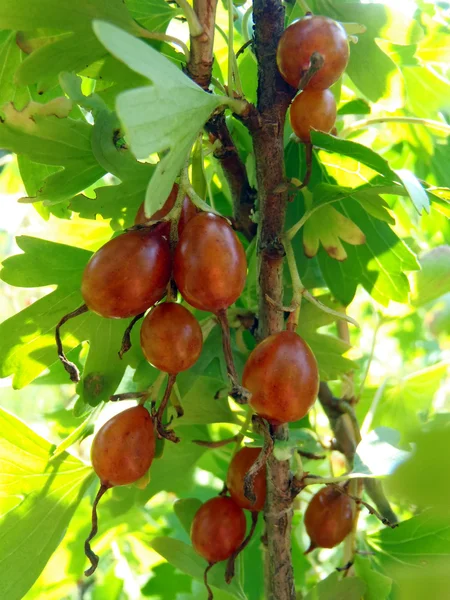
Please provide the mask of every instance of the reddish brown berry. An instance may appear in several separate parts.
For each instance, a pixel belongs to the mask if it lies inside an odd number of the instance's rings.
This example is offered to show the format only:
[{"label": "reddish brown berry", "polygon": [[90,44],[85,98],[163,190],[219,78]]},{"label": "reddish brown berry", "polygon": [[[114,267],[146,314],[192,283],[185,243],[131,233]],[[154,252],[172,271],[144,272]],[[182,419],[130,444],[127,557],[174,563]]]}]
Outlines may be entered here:
[{"label": "reddish brown berry", "polygon": [[192,367],[199,357],[202,349],[203,340],[201,327],[193,315],[182,305],[172,302],[164,302],[154,307],[146,316],[142,324],[140,336],[142,349],[146,359],[158,369],[171,374],[176,374]]},{"label": "reddish brown berry", "polygon": [[155,439],[153,423],[149,413],[143,406],[136,406],[117,414],[104,424],[97,433],[94,439],[91,450],[91,459],[94,470],[103,484],[109,487],[125,485],[135,482],[147,472],[152,462],[155,451]]},{"label": "reddish brown berry", "polygon": [[311,141],[310,134],[311,128],[322,132],[329,133],[333,127],[336,119],[336,104],[333,93],[329,90],[311,90],[307,89],[296,96],[290,107],[290,120],[293,131],[301,141],[306,143]]},{"label": "reddish brown berry", "polygon": [[195,515],[191,529],[191,538],[194,549],[200,555],[209,563],[215,563],[228,559],[239,547],[245,538],[246,528],[246,519],[243,511],[231,498],[219,496],[211,499],[202,505]]},{"label": "reddish brown berry", "polygon": [[335,21],[326,17],[308,15],[288,26],[279,40],[277,52],[277,64],[282,77],[293,87],[298,88],[300,80],[309,67],[311,56],[314,52],[321,54],[324,59],[324,64],[320,69],[311,79],[307,85],[306,89],[327,89],[339,79],[346,67],[349,59],[349,45],[347,35],[343,27]]},{"label": "reddish brown berry", "polygon": [[306,510],[304,519],[306,530],[311,539],[311,544],[310,551],[316,547],[332,548],[341,543],[352,530],[354,517],[353,510],[353,502],[351,498],[330,486],[323,488],[313,496]]},{"label": "reddish brown berry", "polygon": [[299,335],[291,331],[283,331],[265,338],[252,352],[245,365],[243,376],[243,386],[251,392],[250,405],[259,415],[273,423],[280,423],[296,421],[304,417],[314,403],[318,393],[319,379],[317,363],[310,348]]},{"label": "reddish brown berry", "polygon": [[240,241],[225,219],[214,214],[204,212],[197,215],[189,221],[180,237],[174,256],[174,278],[180,292],[187,302],[196,308],[215,313],[228,307],[236,301],[244,288],[247,268],[245,251]]},{"label": "reddish brown berry", "polygon": [[89,309],[104,317],[111,318],[125,318],[135,316],[143,312],[163,297],[170,278],[172,261],[168,239],[156,230],[137,230],[127,232],[109,241],[92,256],[83,273],[81,289],[84,300]]}]

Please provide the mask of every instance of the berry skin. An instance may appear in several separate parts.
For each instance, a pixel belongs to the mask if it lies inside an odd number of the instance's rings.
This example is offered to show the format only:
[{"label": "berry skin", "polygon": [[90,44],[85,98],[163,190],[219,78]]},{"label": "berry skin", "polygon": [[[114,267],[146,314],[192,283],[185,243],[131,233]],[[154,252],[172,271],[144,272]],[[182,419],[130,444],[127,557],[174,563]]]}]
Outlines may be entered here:
[{"label": "berry skin", "polygon": [[347,495],[343,494],[333,487],[327,486],[314,495],[309,504],[305,513],[304,519],[306,530],[311,539],[311,545],[309,550],[319,547],[326,548],[333,548],[343,541],[352,530],[354,517],[353,510],[353,501]]},{"label": "berry skin", "polygon": [[280,39],[277,50],[277,65],[283,79],[293,87],[298,88],[300,80],[309,67],[311,55],[316,51],[324,57],[324,64],[308,83],[305,89],[326,89],[338,80],[346,68],[349,58],[349,45],[347,35],[343,27],[335,21],[323,16],[314,16],[308,15],[293,23],[285,30]]},{"label": "berry skin", "polygon": [[106,243],[90,259],[83,273],[81,291],[85,302],[89,309],[103,317],[110,318],[126,318],[138,315],[160,300],[164,294],[170,278],[172,263],[169,242],[158,230],[137,230],[126,232]]},{"label": "berry skin", "polygon": [[336,117],[336,103],[333,93],[329,90],[311,90],[307,89],[296,96],[290,107],[290,120],[293,131],[301,141],[307,143],[311,141],[310,132],[311,128],[326,133],[330,132],[335,123]]},{"label": "berry skin", "polygon": [[254,411],[273,424],[297,421],[305,416],[314,403],[317,396],[319,385],[319,376],[316,360],[310,348],[299,335],[292,331],[283,331],[272,335],[261,342],[251,353],[247,360],[244,370],[242,383],[244,387],[251,392],[250,404]]},{"label": "berry skin", "polygon": [[191,539],[194,550],[209,563],[215,563],[228,559],[238,548],[244,540],[246,531],[246,519],[243,511],[231,498],[218,496],[209,500],[201,506],[194,517],[191,528]]},{"label": "berry skin", "polygon": [[202,349],[203,340],[201,327],[193,315],[182,305],[172,302],[165,302],[154,307],[146,316],[143,321],[140,334],[141,340],[141,346],[146,359],[158,369],[170,374],[176,374],[192,367],[199,357]]},{"label": "berry skin", "polygon": [[247,447],[243,447],[235,454],[230,463],[227,474],[226,484],[231,497],[239,507],[255,512],[263,510],[266,497],[266,482],[265,469],[263,466],[254,479],[254,491],[256,498],[254,505],[246,497],[244,493],[244,478],[260,454],[261,448]]},{"label": "berry skin", "polygon": [[236,301],[244,288],[247,268],[245,251],[240,241],[225,219],[214,214],[203,212],[191,219],[183,231],[175,250],[173,275],[177,286],[184,299],[195,308],[216,313],[221,310],[227,308]]},{"label": "berry skin", "polygon": [[148,411],[142,406],[136,406],[117,414],[104,424],[97,433],[94,439],[91,450],[91,459],[94,470],[100,479],[103,485],[110,487],[130,484],[141,478],[148,470],[154,457],[155,449],[155,438],[153,422]]},{"label": "berry skin", "polygon": [[[157,211],[148,220],[145,215],[144,203],[141,204],[135,218],[134,224],[146,224],[150,220],[156,221],[164,218],[170,211],[174,207],[178,193],[179,188],[178,184],[175,183],[163,207]],[[197,214],[198,210],[196,206],[191,202],[190,198],[186,195],[183,201],[182,208],[178,224],[178,233],[180,235],[188,221]],[[163,234],[169,237],[170,233],[170,225],[168,222],[164,224]]]}]

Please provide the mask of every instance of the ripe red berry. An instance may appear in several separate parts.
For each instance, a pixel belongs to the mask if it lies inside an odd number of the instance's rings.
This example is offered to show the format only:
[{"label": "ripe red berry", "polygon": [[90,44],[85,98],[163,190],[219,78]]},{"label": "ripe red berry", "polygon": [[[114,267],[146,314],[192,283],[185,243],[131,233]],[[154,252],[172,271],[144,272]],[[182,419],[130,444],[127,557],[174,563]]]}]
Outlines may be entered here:
[{"label": "ripe red berry", "polygon": [[319,378],[316,360],[310,348],[299,335],[292,331],[283,331],[272,335],[264,340],[252,351],[245,365],[243,376],[243,386],[251,392],[250,404],[254,411],[264,418],[273,423],[280,423],[297,421],[305,416],[314,403],[317,396],[319,385]]},{"label": "ripe red berry", "polygon": [[214,214],[204,212],[197,215],[187,224],[180,238],[174,254],[174,279],[180,292],[187,302],[196,308],[215,313],[228,307],[236,301],[244,288],[247,268],[245,251],[240,241],[225,219]]},{"label": "ripe red berry", "polygon": [[97,433],[94,439],[91,450],[91,459],[94,470],[100,479],[103,485],[110,487],[130,484],[141,478],[148,470],[152,462],[155,451],[155,439],[153,422],[147,409],[142,406],[136,406],[117,414],[104,424]]},{"label": "ripe red berry", "polygon": [[194,549],[200,555],[209,563],[215,563],[228,559],[238,548],[244,540],[246,531],[246,519],[243,511],[231,498],[219,496],[211,499],[202,505],[195,515],[191,527],[191,538]]},{"label": "ripe red berry", "polygon": [[352,529],[354,516],[352,499],[331,486],[326,486],[314,495],[307,508],[304,518],[306,530],[311,539],[311,544],[310,551],[316,547],[333,548],[345,539]]},{"label": "ripe red berry", "polygon": [[265,469],[263,466],[258,472],[253,482],[254,492],[256,500],[253,505],[244,493],[244,478],[260,454],[262,448],[246,447],[242,447],[234,456],[230,463],[227,474],[226,484],[231,497],[239,507],[253,511],[261,511],[264,507],[266,496],[266,478]]},{"label": "ripe red berry", "polygon": [[164,302],[154,307],[146,316],[142,324],[140,336],[142,349],[146,359],[158,369],[172,375],[188,369],[196,362],[200,355],[203,341],[201,327],[193,315],[182,305],[172,302]]},{"label": "ripe red berry", "polygon": [[298,88],[300,80],[309,67],[311,56],[314,52],[320,53],[324,59],[324,64],[320,69],[311,79],[307,85],[306,89],[325,89],[329,87],[339,79],[347,65],[349,57],[349,45],[347,35],[343,27],[335,21],[326,17],[308,15],[288,26],[280,39],[277,50],[277,64],[282,77],[293,87]]},{"label": "ripe red berry", "polygon": [[301,141],[306,143],[311,141],[310,134],[311,128],[326,133],[330,132],[334,125],[336,118],[336,103],[333,93],[329,90],[311,90],[307,89],[296,96],[290,107],[290,120],[293,131]]},{"label": "ripe red berry", "polygon": [[127,232],[109,241],[93,255],[84,270],[81,289],[84,300],[89,309],[104,317],[111,318],[125,318],[135,316],[143,312],[160,300],[164,294],[171,275],[171,254],[168,240],[159,231],[137,230]]},{"label": "ripe red berry", "polygon": [[[148,219],[145,215],[144,203],[141,204],[135,218],[134,224],[144,224],[151,220],[157,221],[163,219],[171,210],[174,207],[178,193],[179,188],[178,184],[175,183],[165,203],[161,209],[157,211]],[[187,195],[186,195],[183,201],[182,208],[178,224],[178,233],[180,235],[188,221],[197,214],[198,210]],[[163,234],[169,236],[170,232],[170,225],[168,222],[164,227]]]}]

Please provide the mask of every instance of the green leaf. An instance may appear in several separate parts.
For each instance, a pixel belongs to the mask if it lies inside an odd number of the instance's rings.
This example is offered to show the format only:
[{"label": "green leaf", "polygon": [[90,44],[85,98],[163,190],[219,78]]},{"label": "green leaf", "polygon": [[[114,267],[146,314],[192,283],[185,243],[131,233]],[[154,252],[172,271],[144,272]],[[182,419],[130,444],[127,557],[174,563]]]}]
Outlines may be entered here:
[{"label": "green leaf", "polygon": [[357,446],[354,464],[354,472],[361,473],[367,475],[381,477],[389,475],[403,462],[410,456],[410,453],[398,448],[400,440],[400,433],[396,430],[385,427],[379,427],[368,434]]},{"label": "green leaf", "polygon": [[421,270],[414,274],[412,288],[413,288],[412,303],[416,306],[422,306],[430,302],[435,300],[450,291],[450,246],[438,246],[422,255],[419,259]]},{"label": "green leaf", "polygon": [[[444,515],[448,515],[448,508],[450,501],[450,485],[448,477],[442,475],[450,469],[450,424],[447,418],[442,421],[437,418],[425,427],[425,429],[409,436],[415,449],[412,455],[405,463],[401,464],[389,480],[389,490],[403,501],[421,508],[432,507],[434,511]],[[442,416],[448,417],[448,413]]]},{"label": "green leaf", "polygon": [[406,169],[400,169],[395,171],[408,192],[413,204],[419,215],[425,210],[428,214],[430,211],[430,201],[427,194],[417,179],[417,177],[410,171]]},{"label": "green leaf", "polygon": [[16,90],[13,79],[13,75],[20,63],[20,49],[16,43],[16,33],[9,31],[0,31],[0,65],[2,65],[0,72],[0,109],[5,103],[13,100],[15,96]]},{"label": "green leaf", "polygon": [[398,429],[404,434],[416,428],[422,415],[430,410],[435,395],[440,388],[441,383],[448,371],[448,363],[442,362],[411,374],[401,379],[394,385],[387,387],[379,403],[373,419],[373,426],[376,427],[381,425]]},{"label": "green leaf", "polygon": [[2,437],[0,441],[0,504],[6,498],[15,497],[16,505],[3,516],[0,525],[0,596],[12,600],[21,600],[36,580],[51,556],[58,546],[75,510],[92,479],[92,470],[84,465],[77,459],[66,454],[62,455],[49,466],[48,459],[51,454],[52,446],[15,417],[0,409],[0,427],[2,431]]},{"label": "green leaf", "polygon": [[55,449],[49,461],[53,461],[78,441],[85,438],[88,433],[93,433],[93,422],[98,416],[100,412],[100,407],[96,407],[81,424],[72,431]]},{"label": "green leaf", "polygon": [[[26,287],[57,285],[57,289],[5,321],[0,326],[0,335],[4,342],[0,349],[0,376],[5,377],[13,374],[13,387],[20,388],[31,382],[44,370],[58,360],[54,335],[55,327],[60,318],[83,303],[80,291],[82,273],[91,253],[81,249],[24,236],[17,238],[17,243],[24,253],[7,259],[0,275],[3,280],[11,285]],[[131,358],[128,353],[122,362],[117,355],[128,320],[104,319],[92,313],[86,313],[67,323],[62,330],[62,339],[66,351],[75,348],[83,341],[89,341],[89,351],[83,373],[83,377],[77,388],[79,393],[86,402],[96,405],[115,391]]]},{"label": "green leaf", "polygon": [[410,288],[405,272],[419,269],[415,255],[411,251],[386,223],[374,218],[361,208],[359,204],[351,200],[339,205],[343,213],[360,227],[366,237],[366,244],[359,246],[346,246],[347,258],[344,262],[338,263],[330,258],[325,252],[319,251],[318,257],[323,276],[334,296],[343,303],[347,304],[352,300],[358,284],[361,283],[374,299],[387,307],[390,300],[398,302],[407,302]]},{"label": "green leaf", "polygon": [[[177,597],[180,598],[181,593],[191,593],[191,586],[192,582],[190,577],[182,574],[169,563],[163,563],[152,568],[152,575],[150,579],[141,590],[142,595],[161,600],[172,600]],[[109,595],[104,595],[99,600],[107,599],[111,600]],[[98,584],[95,585],[96,589]]]},{"label": "green leaf", "polygon": [[427,565],[427,559],[435,557],[445,557],[450,558],[450,522],[447,517],[437,516],[431,511],[427,511],[422,514],[403,522],[395,529],[385,528],[366,537],[367,541],[376,554],[376,559],[387,571],[386,566],[391,572],[394,562],[419,569]]},{"label": "green leaf", "polygon": [[353,562],[356,574],[366,585],[366,590],[364,596],[364,600],[388,600],[392,586],[392,579],[375,570],[371,564],[370,560],[361,556],[355,555]]},{"label": "green leaf", "polygon": [[184,412],[183,418],[174,422],[174,427],[181,430],[179,432],[182,436],[182,430],[184,426],[193,424],[228,423],[238,423],[240,422],[235,412],[231,411],[227,398],[215,399],[216,393],[227,385],[223,380],[204,376],[187,374],[186,375],[180,374],[177,379],[178,381]]},{"label": "green leaf", "polygon": [[115,56],[134,70],[152,81],[153,86],[127,91],[118,96],[116,106],[119,119],[123,124],[128,141],[133,152],[138,159],[145,159],[151,154],[157,152],[167,152],[160,161],[147,189],[146,198],[146,214],[152,214],[162,207],[169,194],[175,179],[186,160],[188,154],[199,132],[215,108],[224,102],[223,98],[205,92],[161,54],[141,41],[111,25],[103,22],[96,22],[93,27],[97,35],[106,48]]},{"label": "green leaf", "polygon": [[317,586],[310,591],[305,598],[305,600],[360,600],[366,589],[364,581],[355,577],[339,580],[339,574],[336,572],[330,575],[325,579],[317,584]]},{"label": "green leaf", "polygon": [[369,114],[371,113],[371,109],[369,104],[364,100],[359,98],[354,100],[351,100],[342,105],[338,110],[338,114],[341,115],[354,114],[358,115]]},{"label": "green leaf", "polygon": [[20,65],[16,73],[16,79],[20,85],[29,85],[44,80],[49,87],[60,71],[76,71],[96,61],[104,55],[105,51],[92,32],[91,25],[93,19],[104,19],[130,31],[136,31],[138,27],[129,13],[123,0],[112,0],[108,2],[101,0],[81,0],[72,6],[62,9],[57,0],[44,0],[38,4],[31,3],[27,0],[19,0],[13,4],[4,1],[0,7],[0,29],[9,29],[23,31],[35,30],[41,28],[45,31],[52,30],[68,32],[55,38],[54,32],[49,33],[47,40],[40,40],[40,47],[34,50]]},{"label": "green leaf", "polygon": [[321,210],[313,213],[306,222],[304,226],[303,239],[303,243],[306,256],[310,258],[314,257],[317,253],[321,242],[328,255],[341,262],[347,258],[347,254],[341,242],[341,240],[353,245],[365,244],[365,237],[362,231],[349,219],[344,216],[332,206],[322,206]]},{"label": "green leaf", "polygon": [[57,172],[52,174],[41,182],[41,186],[36,195],[34,200],[46,200],[50,202],[59,202],[86,188],[103,176],[105,172],[95,159],[91,147],[92,127],[82,120],[74,120],[68,117],[72,104],[67,98],[61,97],[44,104],[30,102],[24,110],[18,112],[11,103],[4,107],[5,120],[0,121],[0,146],[17,154],[26,156],[35,163],[62,167]]},{"label": "green leaf", "polygon": [[180,522],[187,533],[190,534],[191,526],[194,517],[199,508],[201,507],[202,503],[201,501],[195,498],[188,498],[186,499],[181,499],[175,502],[174,507],[174,511]]},{"label": "green leaf", "polygon": [[333,152],[347,156],[365,165],[377,173],[382,175],[390,182],[398,181],[399,179],[395,172],[390,168],[388,162],[373,150],[359,143],[344,139],[338,138],[329,134],[316,131],[311,131],[311,139],[313,144],[318,147],[329,152]]},{"label": "green leaf", "polygon": [[[157,537],[151,541],[152,548],[167,560],[171,564],[181,571],[203,582],[203,577],[204,571],[207,566],[206,561],[197,554],[192,547],[178,540],[165,537]],[[225,583],[225,575],[226,561],[215,565],[209,572],[208,577],[208,581],[210,585],[226,592],[231,596],[242,600],[246,600],[246,596],[241,586],[239,572],[239,563],[237,563],[237,572],[231,584]]]},{"label": "green leaf", "polygon": [[128,9],[133,17],[141,25],[151,32],[164,32],[172,19],[178,15],[183,14],[179,8],[169,4],[164,0],[127,0],[126,4]]},{"label": "green leaf", "polygon": [[[336,317],[321,310],[316,306],[303,299],[302,304],[300,322],[297,331],[301,336],[310,346],[318,362],[320,378],[325,381],[337,379],[342,375],[358,368],[357,364],[343,355],[350,349],[350,345],[344,341],[332,335],[324,333],[320,333],[316,330],[329,324],[336,322]],[[342,306],[331,298],[329,295],[322,295],[317,297],[321,302],[337,311],[342,310]]]},{"label": "green leaf", "polygon": [[420,515],[403,522],[395,529],[383,529],[378,532],[366,537],[371,549],[375,554],[375,560],[385,573],[395,581],[398,600],[422,600],[429,597],[435,600],[447,600],[450,581],[448,570],[448,564],[450,557],[450,521],[448,513],[444,516],[437,516],[430,510]]}]

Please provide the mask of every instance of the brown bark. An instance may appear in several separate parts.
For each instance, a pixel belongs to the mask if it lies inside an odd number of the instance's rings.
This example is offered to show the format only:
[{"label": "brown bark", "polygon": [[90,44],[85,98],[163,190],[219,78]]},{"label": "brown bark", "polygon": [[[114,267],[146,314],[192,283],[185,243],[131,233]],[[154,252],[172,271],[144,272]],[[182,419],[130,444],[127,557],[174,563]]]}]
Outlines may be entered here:
[{"label": "brown bark", "polygon": [[[292,89],[281,79],[276,64],[276,51],[279,39],[284,29],[284,10],[280,0],[255,0],[253,13],[255,36],[254,50],[258,61],[258,105],[259,117],[257,125],[252,131],[256,163],[260,220],[258,234],[260,302],[259,309],[259,337],[263,338],[283,329],[283,314],[267,300],[268,296],[278,303],[282,303],[283,291],[283,264],[284,250],[281,239],[284,228],[287,198],[286,193],[274,191],[285,178],[283,132],[286,112],[292,97]],[[288,461],[277,461],[272,454],[267,462],[267,498],[264,512],[267,545],[266,560],[266,595],[269,600],[295,600],[295,595],[291,550],[292,500],[290,489],[291,481]],[[273,438],[281,440],[288,438],[288,425],[281,425],[271,430]]]},{"label": "brown bark", "polygon": [[[252,239],[256,231],[256,226],[251,219],[251,214],[253,210],[256,192],[250,185],[245,166],[240,157],[227,126],[224,113],[213,116],[206,124],[205,128],[212,137],[212,141],[220,141],[214,153],[215,157],[220,163],[229,186],[233,204],[233,217],[235,229],[242,232],[247,239]],[[190,46],[191,58],[186,67],[186,72],[190,78],[205,90],[209,91],[213,61],[214,27],[217,4],[217,0],[194,0],[193,6],[204,32],[199,36],[190,38]]]}]

